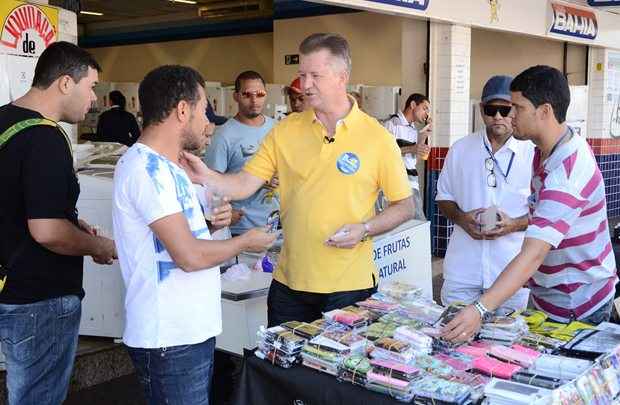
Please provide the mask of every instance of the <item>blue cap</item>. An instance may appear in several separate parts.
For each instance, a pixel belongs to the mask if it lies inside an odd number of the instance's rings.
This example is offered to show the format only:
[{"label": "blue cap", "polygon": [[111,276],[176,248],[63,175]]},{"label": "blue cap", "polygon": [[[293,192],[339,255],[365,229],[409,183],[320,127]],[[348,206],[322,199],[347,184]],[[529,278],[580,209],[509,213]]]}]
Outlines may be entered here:
[{"label": "blue cap", "polygon": [[501,99],[499,100],[511,101],[510,85],[513,79],[511,76],[498,75],[490,78],[485,85],[483,89],[481,101],[484,104],[492,100]]},{"label": "blue cap", "polygon": [[216,115],[214,110],[209,100],[208,101],[207,99],[208,103],[206,110],[206,115],[209,121],[213,123],[218,126],[224,124],[227,120],[227,118],[225,117],[220,116]]}]

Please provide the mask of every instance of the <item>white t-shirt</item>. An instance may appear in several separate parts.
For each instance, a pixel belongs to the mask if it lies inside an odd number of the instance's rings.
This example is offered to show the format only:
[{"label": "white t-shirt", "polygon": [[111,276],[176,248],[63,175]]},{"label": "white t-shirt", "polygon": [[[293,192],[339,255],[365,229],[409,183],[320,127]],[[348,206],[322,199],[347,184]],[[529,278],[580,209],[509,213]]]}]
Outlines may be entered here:
[{"label": "white t-shirt", "polygon": [[[418,131],[413,125],[409,123],[402,112],[403,111],[398,111],[397,116],[392,117],[384,123],[384,127],[398,139],[402,139],[410,142],[417,143],[418,137]],[[416,169],[416,155],[409,153],[404,155],[403,156],[403,160],[407,169]]]},{"label": "white t-shirt", "polygon": [[139,348],[157,348],[200,343],[222,332],[220,275],[218,267],[187,273],[177,267],[163,245],[148,226],[159,219],[179,212],[183,213],[194,236],[199,239],[211,239],[209,231],[194,188],[183,169],[145,145],[137,142],[119,159],[114,176],[113,222],[116,247],[126,288],[126,323],[123,340],[128,346]]}]

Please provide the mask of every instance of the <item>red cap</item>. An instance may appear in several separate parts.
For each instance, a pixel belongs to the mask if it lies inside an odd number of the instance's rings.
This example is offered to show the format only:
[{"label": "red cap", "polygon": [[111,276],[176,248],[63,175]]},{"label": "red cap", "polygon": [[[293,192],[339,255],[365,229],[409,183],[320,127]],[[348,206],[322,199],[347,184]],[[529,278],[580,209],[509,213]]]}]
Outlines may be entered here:
[{"label": "red cap", "polygon": [[302,93],[300,81],[300,78],[298,77],[293,80],[288,88],[288,90],[298,94]]}]

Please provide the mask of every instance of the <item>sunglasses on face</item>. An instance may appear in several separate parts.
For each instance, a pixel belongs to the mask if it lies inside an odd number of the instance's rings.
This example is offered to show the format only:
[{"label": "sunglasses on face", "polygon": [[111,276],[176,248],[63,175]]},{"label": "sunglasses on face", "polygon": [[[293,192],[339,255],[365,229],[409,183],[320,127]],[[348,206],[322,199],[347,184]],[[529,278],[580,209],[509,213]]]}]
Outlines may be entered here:
[{"label": "sunglasses on face", "polygon": [[499,112],[502,117],[507,117],[510,113],[512,109],[512,106],[498,105],[486,105],[483,107],[483,111],[486,116],[495,117],[498,112]]},{"label": "sunglasses on face", "polygon": [[263,91],[245,91],[240,93],[242,97],[248,99],[252,97],[253,96],[257,98],[264,98],[266,95],[267,94]]}]

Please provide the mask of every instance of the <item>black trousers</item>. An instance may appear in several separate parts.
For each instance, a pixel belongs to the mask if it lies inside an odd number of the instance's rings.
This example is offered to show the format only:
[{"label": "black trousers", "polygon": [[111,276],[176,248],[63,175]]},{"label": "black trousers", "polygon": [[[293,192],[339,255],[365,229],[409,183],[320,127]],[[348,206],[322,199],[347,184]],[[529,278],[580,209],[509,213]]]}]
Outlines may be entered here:
[{"label": "black trousers", "polygon": [[377,287],[359,290],[337,292],[331,293],[313,293],[293,290],[278,281],[273,280],[269,290],[267,305],[268,305],[268,327],[279,325],[285,322],[292,321],[311,322],[322,317],[322,313],[347,306],[366,299],[377,291]]}]

